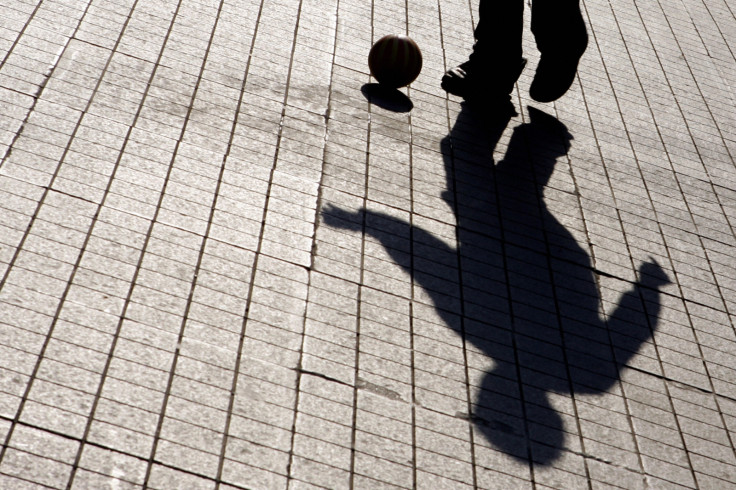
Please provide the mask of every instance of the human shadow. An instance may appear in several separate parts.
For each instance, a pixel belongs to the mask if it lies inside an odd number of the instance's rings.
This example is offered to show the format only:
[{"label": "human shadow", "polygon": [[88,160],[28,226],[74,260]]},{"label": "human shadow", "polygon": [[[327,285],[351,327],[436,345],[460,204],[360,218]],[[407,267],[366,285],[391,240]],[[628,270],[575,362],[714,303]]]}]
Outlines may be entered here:
[{"label": "human shadow", "polygon": [[[457,248],[429,231],[386,214],[369,210],[351,211],[328,205],[322,211],[325,224],[369,234],[382,243],[389,254],[410,273],[449,328],[460,334],[470,349],[491,358],[494,366],[482,376],[470,416],[475,426],[492,445],[520,460],[550,465],[566,446],[566,434],[577,432],[571,414],[552,408],[551,394],[604,394],[620,379],[620,373],[655,332],[660,306],[660,287],[670,282],[661,267],[653,260],[639,265],[636,282],[619,281],[623,294],[609,315],[602,317],[598,280],[589,254],[549,210],[542,195],[559,157],[566,155],[573,137],[556,118],[530,107],[530,121],[514,128],[503,159],[495,164],[491,155],[512,115],[489,119],[464,106],[450,134],[441,142],[448,187],[442,197],[455,212]],[[396,247],[398,234],[411,237],[413,259],[407,260],[405,247]]]}]

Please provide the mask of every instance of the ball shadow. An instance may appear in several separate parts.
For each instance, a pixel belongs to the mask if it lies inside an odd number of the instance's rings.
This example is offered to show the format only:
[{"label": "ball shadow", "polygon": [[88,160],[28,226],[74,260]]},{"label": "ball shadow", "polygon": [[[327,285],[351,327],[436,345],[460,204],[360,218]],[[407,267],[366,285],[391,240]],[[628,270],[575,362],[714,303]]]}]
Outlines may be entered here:
[{"label": "ball shadow", "polygon": [[389,111],[400,113],[410,112],[413,108],[413,103],[404,93],[397,89],[376,83],[369,83],[361,86],[361,91],[369,102]]}]

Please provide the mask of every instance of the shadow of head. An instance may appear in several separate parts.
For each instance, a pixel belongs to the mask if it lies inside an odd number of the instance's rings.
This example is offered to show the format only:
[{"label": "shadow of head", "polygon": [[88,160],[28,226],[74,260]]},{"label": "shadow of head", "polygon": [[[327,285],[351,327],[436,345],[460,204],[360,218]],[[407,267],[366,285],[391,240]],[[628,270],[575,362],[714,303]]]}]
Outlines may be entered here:
[{"label": "shadow of head", "polygon": [[535,108],[528,107],[529,121],[514,128],[504,159],[498,165],[498,171],[510,176],[517,175],[523,177],[533,174],[537,187],[544,187],[548,182],[558,158],[566,155],[570,148],[573,137],[565,125],[553,116]]},{"label": "shadow of head", "polygon": [[[452,206],[455,198],[463,199],[475,195],[481,190],[490,191],[498,182],[511,183],[515,186],[542,188],[548,184],[558,158],[566,155],[570,148],[573,137],[564,124],[553,116],[533,107],[528,108],[528,120],[513,129],[503,159],[496,163],[493,159],[493,153],[514,113],[506,110],[494,115],[464,104],[451,131],[441,142],[441,150],[444,159],[448,181],[456,185],[443,193],[444,200]],[[473,176],[465,181],[463,176]]]}]

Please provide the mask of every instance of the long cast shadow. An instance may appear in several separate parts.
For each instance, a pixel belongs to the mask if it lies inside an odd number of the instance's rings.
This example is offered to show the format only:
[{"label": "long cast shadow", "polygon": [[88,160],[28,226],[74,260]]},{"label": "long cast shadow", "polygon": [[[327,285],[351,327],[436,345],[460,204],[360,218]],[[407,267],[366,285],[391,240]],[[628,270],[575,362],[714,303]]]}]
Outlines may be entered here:
[{"label": "long cast shadow", "polygon": [[[572,136],[558,119],[530,107],[530,122],[514,128],[503,160],[495,164],[491,155],[511,116],[502,116],[490,121],[464,106],[450,134],[441,143],[448,185],[443,197],[455,212],[457,248],[421,228],[382,213],[366,210],[354,212],[331,206],[323,208],[323,219],[327,225],[369,233],[381,242],[391,256],[411,273],[414,281],[424,289],[443,320],[477,350],[493,359],[493,368],[483,376],[471,417],[477,429],[496,447],[520,460],[551,464],[565,447],[566,430],[563,415],[550,404],[550,393],[601,394],[610,390],[620,377],[620,373],[655,331],[660,307],[660,287],[670,282],[661,267],[653,261],[639,265],[637,281],[629,286],[608,318],[601,318],[599,290],[589,255],[546,206],[543,194],[558,158],[567,154]],[[397,233],[410,236],[414,244],[412,261],[407,262],[405,252],[396,247]]]}]

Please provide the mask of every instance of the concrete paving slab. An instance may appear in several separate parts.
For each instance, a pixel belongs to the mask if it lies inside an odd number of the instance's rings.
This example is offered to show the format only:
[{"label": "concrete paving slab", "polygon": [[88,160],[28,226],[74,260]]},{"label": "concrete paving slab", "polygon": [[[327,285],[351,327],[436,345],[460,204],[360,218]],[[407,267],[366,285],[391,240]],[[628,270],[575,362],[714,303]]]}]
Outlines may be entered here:
[{"label": "concrete paving slab", "polygon": [[[736,183],[736,23],[735,6],[724,0],[686,0],[680,3],[581,0],[590,41],[570,92],[554,103],[537,104],[527,94],[539,57],[525,12],[524,52],[530,61],[511,95],[517,114],[504,120],[447,95],[438,84],[443,72],[466,59],[472,44],[478,3],[453,0],[0,0],[0,488],[202,488],[231,489],[367,488],[736,488]],[[423,70],[416,82],[390,96],[377,92],[366,63],[371,43],[388,33],[409,34],[423,50]]]}]

